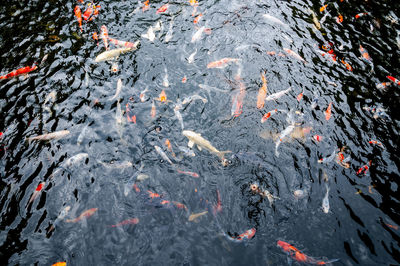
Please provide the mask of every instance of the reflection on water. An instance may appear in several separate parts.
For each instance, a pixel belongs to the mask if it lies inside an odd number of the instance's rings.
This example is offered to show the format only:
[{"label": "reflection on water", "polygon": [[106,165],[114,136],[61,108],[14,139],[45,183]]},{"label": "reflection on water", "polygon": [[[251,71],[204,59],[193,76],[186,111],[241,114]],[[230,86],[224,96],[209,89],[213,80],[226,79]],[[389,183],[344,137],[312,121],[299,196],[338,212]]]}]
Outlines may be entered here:
[{"label": "reflection on water", "polygon": [[54,1],[6,2],[0,8],[0,52],[1,56],[0,105],[3,114],[0,124],[1,213],[0,258],[7,264],[52,264],[59,261],[80,265],[105,264],[142,264],[283,265],[292,260],[313,264],[324,262],[368,265],[399,264],[399,216],[397,211],[399,114],[395,112],[399,99],[399,70],[400,29],[396,4],[389,1],[282,2],[278,1],[191,1],[178,2],[102,1],[93,3],[76,1],[61,3]]}]

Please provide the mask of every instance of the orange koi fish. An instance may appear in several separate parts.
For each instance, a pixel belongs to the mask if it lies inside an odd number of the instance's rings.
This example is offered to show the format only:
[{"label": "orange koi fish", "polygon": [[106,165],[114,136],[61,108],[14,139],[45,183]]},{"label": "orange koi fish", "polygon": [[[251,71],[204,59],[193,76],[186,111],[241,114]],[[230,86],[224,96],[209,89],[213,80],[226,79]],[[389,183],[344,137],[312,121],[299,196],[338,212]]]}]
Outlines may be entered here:
[{"label": "orange koi fish", "polygon": [[360,44],[359,50],[363,58],[369,61],[371,61],[372,60],[370,56],[369,55],[369,54],[365,48]]},{"label": "orange koi fish", "polygon": [[98,209],[99,208],[92,208],[90,209],[89,209],[85,211],[78,217],[74,219],[67,219],[66,222],[69,223],[75,223],[80,221],[85,218],[87,218],[93,215]]},{"label": "orange koi fish", "polygon": [[154,118],[156,115],[156,107],[154,101],[154,99],[152,102],[151,113],[150,113],[152,118]]},{"label": "orange koi fish", "polygon": [[271,115],[277,113],[278,109],[273,109],[275,110],[272,110],[265,114],[263,116],[261,119],[261,123],[263,123],[267,120],[268,120]]},{"label": "orange koi fish", "polygon": [[365,176],[366,175],[368,171],[372,161],[370,159],[369,163],[359,168],[356,174],[357,175],[361,174],[362,172]]},{"label": "orange koi fish", "polygon": [[83,18],[84,20],[88,20],[93,13],[93,7],[95,8],[94,4],[92,8],[92,4],[90,3],[89,2],[88,7],[84,13],[83,14]]},{"label": "orange koi fish", "polygon": [[98,40],[98,36],[97,32],[94,32],[92,36],[93,38],[93,40],[97,41]]},{"label": "orange koi fish", "polygon": [[169,4],[166,4],[162,6],[156,11],[156,14],[160,14],[161,13],[166,12],[169,6]]},{"label": "orange koi fish", "polygon": [[391,85],[391,82],[383,82],[381,83],[377,83],[376,86],[377,89],[384,89]]},{"label": "orange koi fish", "polygon": [[148,192],[150,198],[152,199],[156,198],[160,198],[162,196],[160,194],[152,192],[153,191],[148,190],[147,192]]},{"label": "orange koi fish", "polygon": [[139,223],[139,219],[137,218],[130,218],[132,219],[128,219],[114,225],[110,225],[110,227],[119,227],[124,225],[137,224]]},{"label": "orange koi fish", "polygon": [[340,13],[336,18],[336,22],[339,24],[343,22],[343,17]]},{"label": "orange koi fish", "polygon": [[31,66],[27,66],[13,71],[5,75],[1,76],[0,75],[0,79],[6,79],[14,77],[19,75],[26,74],[37,69],[37,67],[35,64]]},{"label": "orange koi fish", "polygon": [[65,266],[68,264],[65,262],[57,262],[53,264],[51,265],[53,266]]},{"label": "orange koi fish", "polygon": [[177,201],[172,201],[173,204],[179,209],[183,209],[187,210],[187,208],[183,203],[175,202]]},{"label": "orange koi fish", "polygon": [[360,13],[355,15],[356,20],[357,19],[365,15],[368,15],[368,13],[364,12],[366,13]]},{"label": "orange koi fish", "polygon": [[261,79],[263,83],[262,87],[259,90],[257,98],[257,108],[260,109],[264,107],[265,100],[267,93],[267,81],[265,77],[265,72],[263,73],[261,73]]},{"label": "orange koi fish", "polygon": [[300,102],[303,97],[303,93],[304,91],[300,93],[297,97],[297,101]]},{"label": "orange koi fish", "polygon": [[331,114],[332,102],[331,102],[325,112],[325,117],[327,121],[331,118]]},{"label": "orange koi fish", "polygon": [[148,0],[143,3],[144,5],[142,8],[142,10],[143,12],[149,9],[149,0]]},{"label": "orange koi fish", "polygon": [[178,173],[187,175],[191,176],[195,178],[198,178],[199,176],[200,175],[194,172],[187,171],[183,171],[179,169],[177,169],[177,171]]},{"label": "orange koi fish", "polygon": [[249,240],[253,238],[256,232],[256,229],[254,228],[252,228],[250,229],[236,237],[233,237],[229,236],[230,239],[235,241],[236,242],[242,242],[244,240]]},{"label": "orange koi fish", "polygon": [[395,83],[395,84],[400,86],[400,81],[396,78],[392,76],[387,76],[388,79]]},{"label": "orange koi fish", "polygon": [[194,20],[193,23],[196,24],[198,23],[203,15],[201,12]]},{"label": "orange koi fish", "polygon": [[243,102],[245,97],[246,91],[244,83],[240,81],[240,77],[237,77],[236,80],[239,81],[239,92],[235,93],[233,97],[233,104],[231,110],[231,115],[235,116],[233,117],[239,117],[243,110]]},{"label": "orange koi fish", "polygon": [[167,97],[165,91],[166,90],[162,90],[159,96],[158,100],[161,102],[166,103],[167,101]]},{"label": "orange koi fish", "polygon": [[212,62],[207,65],[207,68],[224,68],[226,67],[228,63],[233,62],[237,63],[239,60],[240,59],[232,58],[223,58],[217,61]]},{"label": "orange koi fish", "polygon": [[350,64],[345,61],[342,59],[341,58],[341,62],[345,65],[347,70],[352,71],[353,71],[353,69]]},{"label": "orange koi fish", "polygon": [[83,31],[82,28],[82,15],[81,10],[79,6],[75,6],[74,11],[74,13],[76,17],[80,27],[80,31],[82,32]]},{"label": "orange koi fish", "polygon": [[44,187],[45,183],[46,184],[45,182],[41,182],[37,187],[31,197],[29,201],[29,204],[33,202],[38,196],[41,192]]},{"label": "orange koi fish", "polygon": [[289,55],[303,62],[303,63],[307,63],[306,62],[300,55],[293,51],[287,48],[283,48],[284,51]]},{"label": "orange koi fish", "polygon": [[108,40],[115,45],[118,46],[130,48],[136,48],[137,44],[131,42],[125,41],[123,41],[115,39],[108,37]]},{"label": "orange koi fish", "polygon": [[328,5],[327,3],[326,5],[325,5],[320,8],[320,12],[323,12],[326,8]]},{"label": "orange koi fish", "polygon": [[277,245],[283,249],[287,254],[297,261],[300,262],[317,265],[324,265],[338,261],[340,260],[338,259],[334,259],[327,261],[322,261],[308,256],[301,252],[296,248],[288,243],[280,240],[277,240]]},{"label": "orange koi fish", "polygon": [[104,43],[106,50],[108,50],[108,30],[106,26],[104,25],[101,26],[101,31],[100,36],[102,39]]}]

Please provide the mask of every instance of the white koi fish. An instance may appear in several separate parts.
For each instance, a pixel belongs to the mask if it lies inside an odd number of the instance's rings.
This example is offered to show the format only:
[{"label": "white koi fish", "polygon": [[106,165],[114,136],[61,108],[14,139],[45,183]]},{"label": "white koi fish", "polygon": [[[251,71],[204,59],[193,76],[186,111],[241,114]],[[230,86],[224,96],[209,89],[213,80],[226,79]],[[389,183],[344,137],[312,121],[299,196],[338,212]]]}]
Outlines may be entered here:
[{"label": "white koi fish", "polygon": [[163,79],[163,83],[162,83],[164,87],[169,87],[168,74],[167,70],[165,67],[164,70],[165,74]]},{"label": "white koi fish", "polygon": [[48,232],[49,233],[54,230],[56,225],[62,220],[64,219],[70,210],[71,208],[70,206],[66,206],[60,213],[54,222],[49,229]]},{"label": "white koi fish", "polygon": [[188,130],[184,130],[183,132],[182,130],[182,134],[189,139],[188,145],[191,149],[195,143],[199,149],[200,151],[203,147],[204,148],[215,154],[222,159],[223,159],[225,154],[232,152],[230,151],[220,151],[213,146],[210,142],[202,137],[201,134]]},{"label": "white koi fish", "polygon": [[106,51],[100,54],[95,58],[95,62],[99,62],[109,60],[114,59],[120,55],[128,52],[136,50],[136,48],[139,43],[139,41],[137,41],[136,43],[135,41],[136,47],[134,48],[119,48]]},{"label": "white koi fish", "polygon": [[51,116],[52,112],[51,109],[46,105],[50,102],[52,102],[52,106],[54,104],[56,100],[57,92],[54,90],[50,92],[46,97],[44,102],[42,106],[44,110],[48,111],[50,114]]},{"label": "white koi fish", "polygon": [[191,41],[193,43],[199,40],[200,39],[205,28],[205,26],[203,26],[197,30],[193,35]]},{"label": "white koi fish", "polygon": [[330,189],[327,183],[326,184],[326,193],[323,199],[322,204],[322,208],[324,213],[328,213],[330,208],[329,199],[329,197],[328,199]]},{"label": "white koi fish", "polygon": [[194,52],[187,58],[189,59],[187,59],[189,64],[193,63],[194,61],[194,56],[195,56],[197,52],[197,47]]},{"label": "white koi fish", "polygon": [[200,100],[204,102],[202,103],[207,103],[208,101],[207,99],[196,94],[197,95],[193,95],[186,98],[182,101],[182,105],[188,103],[189,103],[194,100]]},{"label": "white koi fish", "polygon": [[56,170],[51,176],[50,179],[63,169],[70,167],[72,167],[71,166],[84,161],[88,158],[88,154],[86,153],[79,153],[71,157],[64,162],[61,167]]},{"label": "white koi fish", "polygon": [[111,98],[110,97],[109,101],[112,101],[116,99],[119,95],[122,89],[122,80],[120,79],[118,79],[117,83],[117,87],[115,95]]},{"label": "white koi fish", "polygon": [[160,147],[155,145],[154,147],[157,152],[163,159],[169,163],[174,166],[174,164],[168,157],[165,153]]},{"label": "white koi fish", "polygon": [[140,95],[139,97],[141,101],[141,102],[145,102],[146,101],[150,98],[147,94],[148,90],[148,87],[146,87],[142,92],[141,90]]},{"label": "white koi fish", "polygon": [[283,131],[281,133],[277,141],[276,140],[275,149],[275,154],[278,158],[279,156],[278,147],[282,142],[284,138],[290,134],[294,130],[295,126],[294,124],[291,124]]},{"label": "white koi fish", "polygon": [[269,97],[266,97],[265,101],[268,101],[275,100],[281,97],[287,93],[293,88],[289,87],[288,89],[278,92],[268,96]]},{"label": "white koi fish", "polygon": [[89,122],[82,130],[77,139],[77,145],[79,146],[83,141],[86,134],[86,132],[89,126]]},{"label": "white koi fish", "polygon": [[181,113],[179,111],[182,107],[180,103],[179,103],[175,105],[174,111],[175,115],[180,123],[182,130],[184,129],[183,119]]},{"label": "white koi fish", "polygon": [[29,143],[34,140],[46,141],[55,139],[59,139],[64,137],[68,135],[69,135],[70,131],[66,130],[61,130],[63,131],[58,131],[50,133],[37,136],[33,137],[26,138],[26,139]]},{"label": "white koi fish", "polygon": [[128,168],[133,166],[133,165],[130,161],[114,162],[107,163],[100,161],[97,162],[101,164],[105,167],[111,169],[123,169]]},{"label": "white koi fish", "polygon": [[142,34],[143,39],[144,38],[147,38],[149,41],[154,42],[155,38],[155,34],[154,31],[153,26],[150,26],[146,34]]},{"label": "white koi fish", "polygon": [[278,24],[287,28],[289,27],[289,26],[277,18],[268,14],[263,14],[263,17],[269,21],[273,23]]}]

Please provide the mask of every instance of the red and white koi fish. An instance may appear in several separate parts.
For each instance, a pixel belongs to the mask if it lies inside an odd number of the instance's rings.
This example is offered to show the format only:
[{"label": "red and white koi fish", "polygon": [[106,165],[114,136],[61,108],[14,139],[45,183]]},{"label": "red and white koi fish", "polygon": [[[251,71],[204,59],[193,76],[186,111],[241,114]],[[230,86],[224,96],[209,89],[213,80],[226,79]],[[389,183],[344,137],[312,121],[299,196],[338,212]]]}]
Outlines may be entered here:
[{"label": "red and white koi fish", "polygon": [[340,13],[336,18],[336,22],[339,24],[343,22],[343,20],[344,20],[342,15]]},{"label": "red and white koi fish", "polygon": [[254,228],[252,228],[250,229],[236,237],[228,236],[227,235],[228,239],[232,240],[236,242],[241,242],[245,240],[249,240],[253,238],[256,232],[256,229]]},{"label": "red and white koi fish", "polygon": [[267,93],[267,81],[265,77],[265,72],[263,73],[261,73],[261,79],[263,83],[262,87],[259,90],[257,98],[257,108],[260,109],[264,107],[265,100]]},{"label": "red and white koi fish", "polygon": [[386,77],[397,85],[400,86],[400,80],[399,80],[396,78],[392,76],[388,76]]},{"label": "red and white koi fish", "polygon": [[335,262],[340,260],[338,259],[333,259],[328,261],[324,261],[318,260],[312,257],[310,257],[306,255],[293,246],[286,242],[279,240],[278,239],[277,244],[280,248],[281,248],[293,259],[299,262],[301,262],[316,265],[326,265]]},{"label": "red and white koi fish", "polygon": [[229,63],[233,62],[238,63],[240,59],[234,58],[223,58],[217,61],[211,62],[207,65],[207,68],[225,68],[228,64]]},{"label": "red and white koi fish", "polygon": [[303,63],[307,63],[306,62],[300,55],[293,51],[287,48],[283,48],[284,51],[289,55],[303,62]]},{"label": "red and white koi fish", "polygon": [[359,168],[356,174],[357,175],[362,174],[366,175],[368,171],[372,161],[370,159],[369,163]]},{"label": "red and white koi fish", "polygon": [[368,13],[364,12],[365,13],[360,13],[355,15],[356,20],[357,19],[365,15],[368,15]]},{"label": "red and white koi fish", "polygon": [[92,208],[87,210],[82,213],[77,218],[73,219],[67,219],[66,222],[69,223],[75,223],[87,218],[93,215],[98,209],[99,208]]},{"label": "red and white koi fish", "polygon": [[203,15],[201,12],[194,20],[193,23],[196,24],[199,22]]},{"label": "red and white koi fish", "polygon": [[28,204],[32,203],[39,195],[42,191],[46,183],[47,182],[41,182],[37,187],[31,197]]},{"label": "red and white koi fish", "polygon": [[278,110],[279,109],[276,109],[272,110],[263,115],[263,117],[261,119],[261,123],[263,123],[269,119],[272,114],[276,114]]},{"label": "red and white koi fish", "polygon": [[34,65],[30,66],[25,66],[27,67],[20,68],[0,77],[0,79],[6,79],[21,75],[26,74],[37,69],[37,67],[35,63]]},{"label": "red and white koi fish", "polygon": [[327,121],[331,118],[331,113],[332,105],[332,101],[328,106],[328,107],[325,112],[325,117]]},{"label": "red and white koi fish", "polygon": [[389,86],[390,86],[392,82],[384,82],[380,83],[377,83],[376,86],[377,89],[385,89]]},{"label": "red and white koi fish", "polygon": [[106,50],[108,50],[108,38],[109,38],[108,34],[108,30],[106,26],[104,25],[102,25],[101,28],[100,36],[102,39],[104,43]]},{"label": "red and white koi fish", "polygon": [[96,6],[95,4],[89,2],[88,7],[84,13],[83,14],[83,19],[86,20],[92,21],[96,15],[97,16],[99,13],[100,5]]},{"label": "red and white koi fish", "polygon": [[114,225],[110,225],[110,227],[119,227],[125,225],[137,224],[139,223],[139,219],[137,218],[130,218],[132,219],[128,219]]},{"label": "red and white koi fish", "polygon": [[314,134],[313,139],[318,142],[322,141],[323,137],[319,135],[315,135]]},{"label": "red and white koi fish", "polygon": [[83,31],[82,26],[82,15],[81,10],[79,6],[75,6],[74,11],[74,13],[76,17],[79,24],[80,29],[81,33]]},{"label": "red and white koi fish", "polygon": [[278,92],[268,96],[265,100],[266,101],[276,100],[284,95],[289,92],[292,88],[290,86],[288,89],[281,91]]},{"label": "red and white koi fish", "polygon": [[166,12],[169,6],[169,4],[166,4],[162,6],[156,11],[156,14],[158,14]]},{"label": "red and white koi fish", "polygon": [[375,140],[371,140],[370,139],[369,144],[377,145],[381,147],[382,148],[384,148],[384,145],[380,142]]},{"label": "red and white koi fish", "polygon": [[135,43],[130,42],[126,41],[123,41],[108,37],[108,41],[109,39],[110,43],[112,43],[117,46],[131,48],[136,48],[137,44]]}]

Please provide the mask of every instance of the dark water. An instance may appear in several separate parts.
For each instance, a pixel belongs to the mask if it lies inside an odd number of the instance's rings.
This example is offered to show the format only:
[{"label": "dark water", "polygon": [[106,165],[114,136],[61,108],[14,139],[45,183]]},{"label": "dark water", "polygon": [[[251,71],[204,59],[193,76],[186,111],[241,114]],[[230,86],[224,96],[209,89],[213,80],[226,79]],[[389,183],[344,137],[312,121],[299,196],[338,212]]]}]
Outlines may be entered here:
[{"label": "dark water", "polygon": [[[73,12],[75,4],[86,10],[85,3],[50,1],[3,1],[0,7],[0,35],[1,75],[36,62],[39,68],[25,77],[0,80],[1,179],[0,264],[18,265],[48,265],[63,260],[70,265],[181,265],[286,265],[288,257],[277,244],[278,240],[288,242],[309,256],[324,259],[340,259],[337,265],[387,265],[400,263],[399,204],[399,86],[392,84],[385,89],[376,89],[376,83],[389,82],[386,76],[400,77],[400,45],[399,6],[397,1],[335,1],[322,3],[315,1],[200,1],[196,12],[204,14],[195,26],[193,22],[193,8],[188,1],[170,2],[167,12],[156,15],[156,10],[167,2],[150,1],[150,9],[143,12],[137,1],[100,1],[100,14],[90,22],[84,21],[82,34]],[[175,102],[196,94],[207,99],[207,103],[196,100],[180,109],[185,128],[200,133],[218,149],[233,151],[225,156],[231,163],[224,168],[215,154],[194,147],[195,157],[187,156],[177,146],[187,147],[187,140],[174,113]],[[122,55],[113,61],[95,63],[94,58],[105,50],[103,41],[93,41],[92,32],[99,32],[102,25],[107,25],[110,37],[127,41],[141,40],[140,49]],[[268,85],[268,95],[292,87],[290,92],[275,101],[267,101],[263,109],[256,109],[257,93],[262,84],[260,75],[264,70]],[[311,128],[311,132],[297,138],[290,136],[278,147],[279,157],[275,154],[276,137],[294,120],[297,128]],[[243,111],[237,118],[231,115],[232,97],[238,93],[240,83],[234,80],[238,72],[245,87]],[[344,168],[334,161],[324,164],[318,163],[318,159],[328,156],[344,145],[345,157],[350,156],[350,168]],[[147,87],[149,98],[158,98],[162,90],[166,92],[168,103],[155,102],[157,113],[153,119],[150,114],[152,100],[141,102],[138,95]],[[71,134],[58,140],[26,142],[25,138],[67,129]],[[117,98],[125,112],[127,103],[136,118],[136,123],[129,122],[125,113],[122,127],[116,124]],[[208,69],[206,64],[227,57],[241,59],[223,69]],[[271,205],[267,199],[251,192],[250,187],[254,182],[277,197]],[[242,243],[233,242],[227,235],[236,236],[252,228],[256,229],[255,237]],[[160,19],[163,25],[152,42],[141,36]],[[330,42],[337,57],[336,64],[327,55],[322,56],[318,48]],[[99,209],[93,215],[76,223],[66,223],[92,207]],[[364,106],[385,107],[387,116],[375,118]],[[191,42],[193,34],[202,26],[212,29],[195,42]],[[68,159],[79,153],[87,153],[88,157],[74,164],[66,165]],[[154,146],[160,146],[177,167],[173,167],[156,152]],[[140,219],[137,225],[110,226],[132,217]],[[330,210],[325,214],[321,206],[328,185]],[[359,44],[368,50],[373,62],[360,59]],[[223,209],[214,216],[212,210],[219,192]],[[45,182],[44,189],[31,204],[31,196],[40,182]],[[319,21],[329,12],[318,31],[309,9],[314,11]],[[147,190],[160,194],[169,204],[148,197]],[[124,85],[120,95],[112,101],[119,77]],[[207,210],[207,214],[191,223],[188,215]],[[305,63],[285,53],[284,48],[291,49],[305,59]],[[66,205],[72,208],[64,220],[55,221]],[[281,110],[262,123],[261,116],[276,108]],[[177,168],[200,174],[198,178],[176,172]],[[324,111],[332,101],[332,116],[327,122]],[[292,192],[302,188],[306,197],[297,200]],[[358,169],[372,161],[366,174],[356,175]],[[172,19],[173,38],[168,42],[164,42]],[[133,165],[123,169],[115,167],[126,160]],[[262,14],[270,14],[286,25],[267,19]],[[166,139],[170,140],[175,158],[164,144]],[[169,87],[163,86],[164,73],[168,73]],[[385,148],[370,144],[370,139],[380,141]],[[76,144],[81,131],[85,131],[82,144]],[[201,89],[198,84],[205,84],[219,89]],[[109,70],[116,62],[120,70],[115,73]],[[138,174],[149,176],[146,180],[136,181]],[[313,135],[323,136],[322,142],[313,141]],[[348,71],[341,60],[350,64],[354,71]],[[187,209],[178,208],[173,201],[185,204]],[[343,15],[343,23],[336,23],[337,14]],[[197,50],[192,64],[188,62],[189,56]],[[311,109],[314,98],[318,98],[318,107]],[[356,20],[355,15],[363,12],[370,13]],[[323,4],[329,4],[324,12],[318,11]],[[305,96],[299,101],[295,98],[303,91]],[[142,192],[131,189],[134,182]],[[187,83],[180,82],[185,75]]]}]

